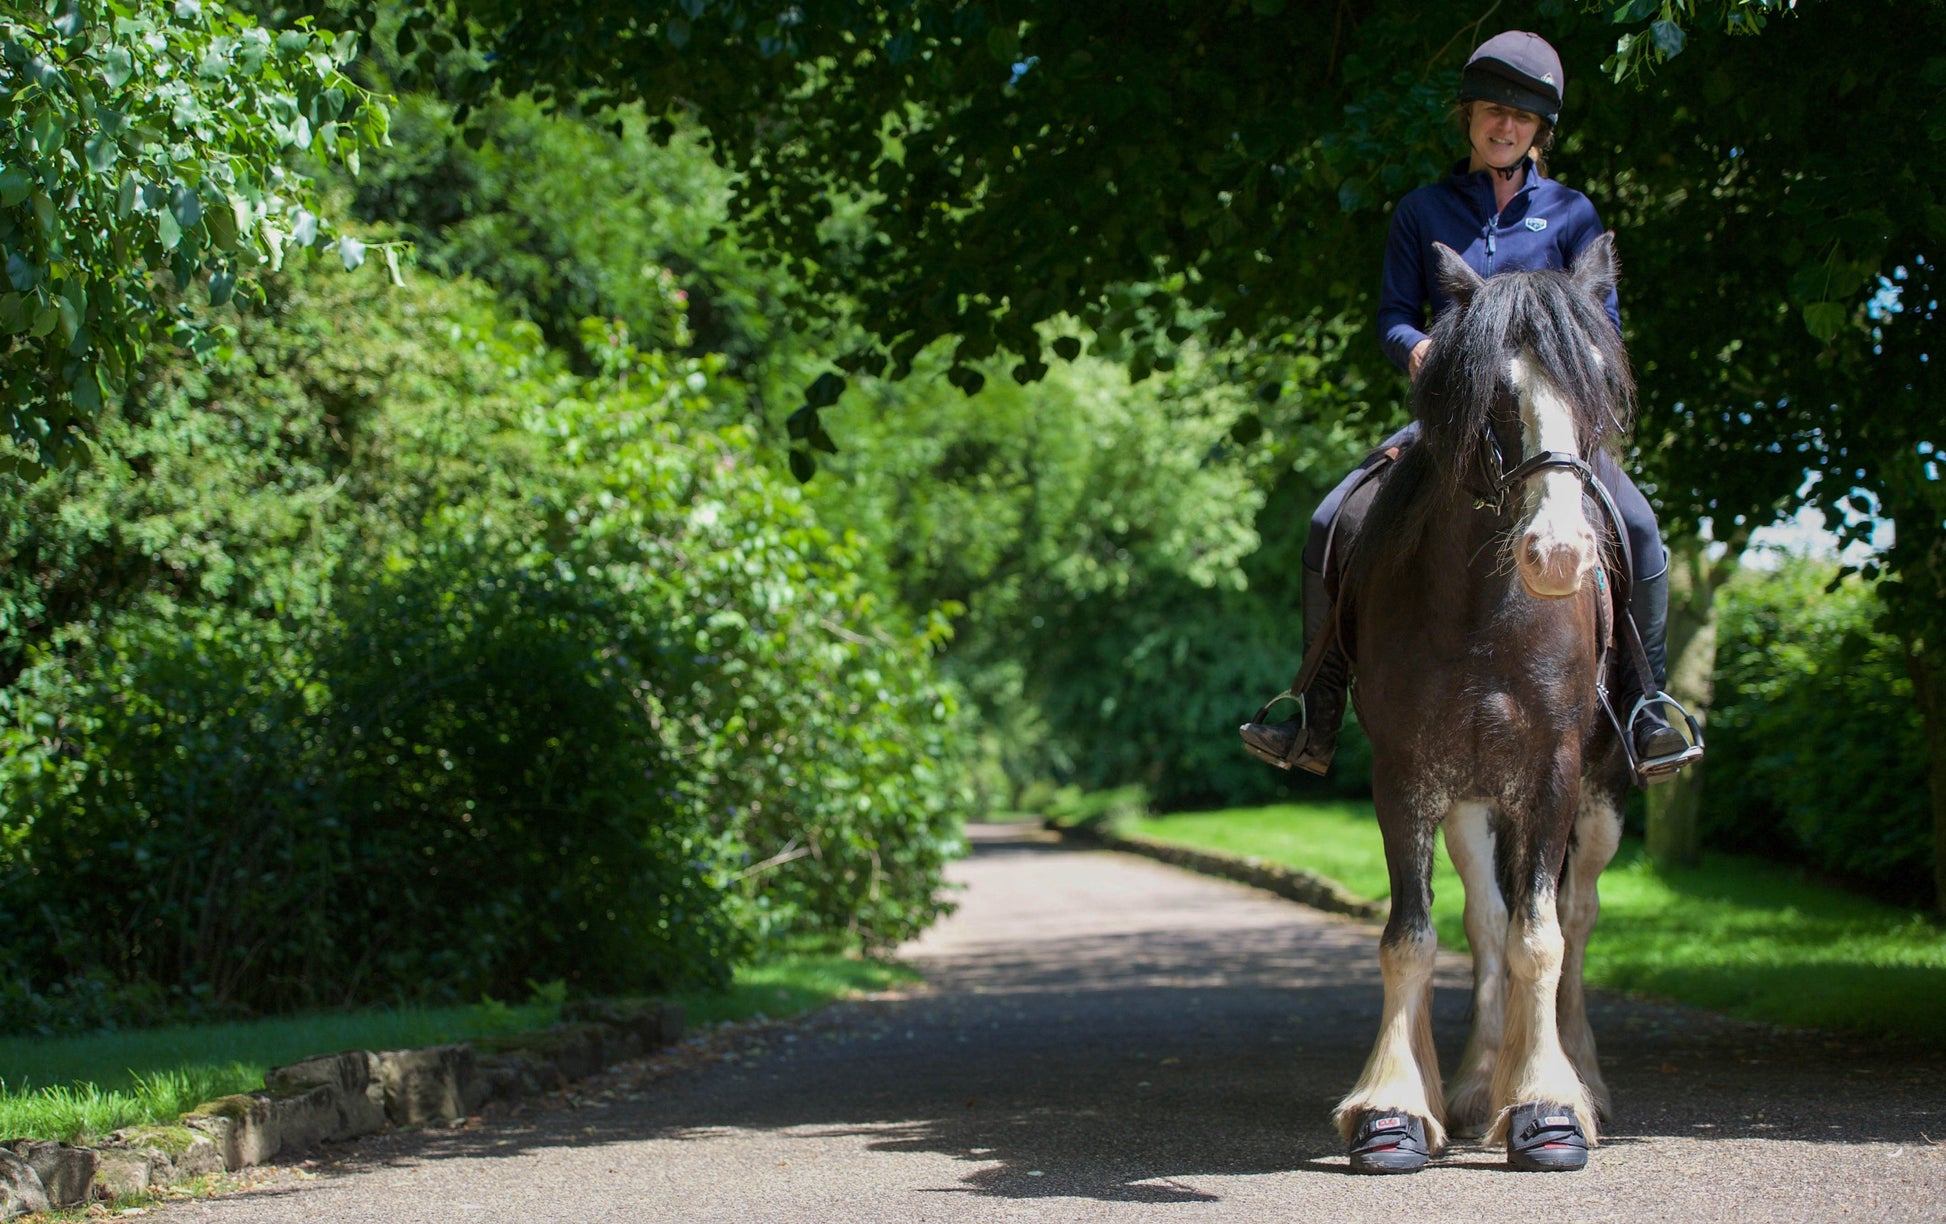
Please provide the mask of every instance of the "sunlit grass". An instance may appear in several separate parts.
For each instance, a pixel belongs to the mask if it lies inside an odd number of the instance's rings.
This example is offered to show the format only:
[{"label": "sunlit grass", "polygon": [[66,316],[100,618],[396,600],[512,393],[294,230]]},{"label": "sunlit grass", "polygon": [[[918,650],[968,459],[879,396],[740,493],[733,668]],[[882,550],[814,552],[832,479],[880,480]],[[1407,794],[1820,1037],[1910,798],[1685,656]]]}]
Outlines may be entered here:
[{"label": "sunlit grass", "polygon": [[[1755,859],[1707,853],[1696,868],[1660,869],[1629,839],[1601,880],[1602,915],[1589,949],[1587,976],[1594,985],[1670,998],[1758,1021],[1946,1041],[1946,933],[1930,918],[1812,882],[1797,870]],[[1369,804],[1341,802],[1246,809],[1146,818],[1131,825],[1131,832],[1304,868],[1335,879],[1360,896],[1381,899],[1390,894],[1382,844]],[[1442,844],[1435,859],[1433,912],[1441,945],[1465,950],[1462,891]]]},{"label": "sunlit grass", "polygon": [[[520,1006],[385,1009],[51,1038],[0,1037],[0,1137],[50,1138],[86,1142],[131,1125],[168,1121],[212,1098],[261,1088],[266,1069],[313,1055],[348,1049],[398,1049],[547,1026],[558,1018],[558,1006],[538,1003]],[[780,1018],[802,1014],[856,992],[881,990],[917,979],[903,966],[831,953],[800,953],[741,970],[729,990],[686,992],[670,996],[684,1005],[691,1028],[760,1016]]]}]

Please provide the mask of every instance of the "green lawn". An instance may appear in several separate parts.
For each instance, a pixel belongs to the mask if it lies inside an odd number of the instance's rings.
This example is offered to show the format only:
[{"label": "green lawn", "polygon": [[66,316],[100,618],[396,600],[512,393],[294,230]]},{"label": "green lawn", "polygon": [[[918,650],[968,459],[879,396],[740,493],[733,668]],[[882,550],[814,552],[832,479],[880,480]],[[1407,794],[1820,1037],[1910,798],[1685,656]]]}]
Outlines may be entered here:
[{"label": "green lawn", "polygon": [[[1940,1042],[1946,1039],[1946,931],[1928,917],[1808,881],[1794,869],[1754,859],[1708,853],[1696,868],[1659,870],[1631,838],[1601,880],[1602,915],[1589,949],[1587,976],[1596,985],[1688,1002],[1752,1020]],[[1382,844],[1368,803],[1338,802],[1149,817],[1126,826],[1129,832],[1273,861],[1330,876],[1364,898],[1389,895]],[[1466,949],[1461,917],[1463,894],[1442,843],[1434,865],[1434,919],[1442,946]]]},{"label": "green lawn", "polygon": [[[312,1055],[347,1049],[397,1049],[542,1027],[557,1019],[560,1005],[538,1002],[526,1005],[374,1010],[54,1038],[0,1037],[0,1136],[86,1140],[128,1125],[169,1120],[213,1097],[261,1088],[266,1069]],[[799,953],[740,971],[732,987],[722,992],[686,992],[669,996],[684,1004],[691,1028],[760,1016],[779,1018],[807,1012],[856,991],[881,989],[916,978],[902,966],[823,953]]]}]

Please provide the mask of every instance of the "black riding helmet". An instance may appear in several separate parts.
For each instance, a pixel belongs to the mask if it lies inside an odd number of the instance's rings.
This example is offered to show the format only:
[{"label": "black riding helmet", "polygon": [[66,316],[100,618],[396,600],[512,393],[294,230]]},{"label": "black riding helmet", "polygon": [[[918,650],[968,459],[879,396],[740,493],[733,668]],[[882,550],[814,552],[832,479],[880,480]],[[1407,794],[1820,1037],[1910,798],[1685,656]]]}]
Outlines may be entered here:
[{"label": "black riding helmet", "polygon": [[1559,56],[1545,39],[1526,31],[1506,31],[1487,40],[1474,51],[1463,70],[1459,94],[1460,102],[1479,100],[1504,105],[1535,114],[1552,126],[1558,122],[1565,80]]}]

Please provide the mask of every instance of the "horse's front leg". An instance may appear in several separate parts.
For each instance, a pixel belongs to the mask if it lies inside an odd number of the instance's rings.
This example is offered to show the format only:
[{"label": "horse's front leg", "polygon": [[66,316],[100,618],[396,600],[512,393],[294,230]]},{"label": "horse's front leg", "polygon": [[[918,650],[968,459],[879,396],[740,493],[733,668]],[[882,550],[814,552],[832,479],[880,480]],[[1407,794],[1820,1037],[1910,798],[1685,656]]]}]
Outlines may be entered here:
[{"label": "horse's front leg", "polygon": [[1558,908],[1558,882],[1577,801],[1578,768],[1571,774],[1557,773],[1542,782],[1521,810],[1507,811],[1504,844],[1500,849],[1510,887],[1508,928],[1504,946],[1508,975],[1504,1033],[1493,1081],[1493,1097],[1500,1110],[1489,1136],[1491,1143],[1505,1143],[1513,1167],[1532,1170],[1582,1168],[1597,1137],[1596,1112],[1590,1094],[1563,1048],[1557,1021],[1558,992],[1566,949]]},{"label": "horse's front leg", "polygon": [[1599,1070],[1594,1037],[1587,1017],[1583,978],[1586,948],[1599,913],[1598,877],[1612,859],[1619,844],[1623,820],[1614,795],[1594,780],[1585,780],[1557,906],[1565,943],[1558,1003],[1558,1019],[1564,1049],[1585,1085],[1603,1122],[1614,1119],[1611,1095]]},{"label": "horse's front leg", "polygon": [[1452,1134],[1473,1137],[1485,1134],[1496,1113],[1491,1084],[1503,1035],[1505,980],[1504,948],[1508,919],[1495,868],[1495,838],[1490,807],[1479,802],[1458,804],[1444,822],[1446,847],[1464,886],[1464,925],[1472,952],[1474,982],[1472,1029],[1448,1098],[1447,1125]]},{"label": "horse's front leg", "polygon": [[1352,1169],[1361,1172],[1406,1172],[1421,1168],[1445,1143],[1443,1098],[1430,1021],[1436,938],[1430,919],[1432,850],[1436,817],[1430,805],[1402,793],[1394,781],[1400,771],[1375,768],[1375,800],[1391,879],[1392,909],[1379,946],[1384,996],[1379,1036],[1356,1086],[1339,1104],[1333,1117],[1349,1148]]}]

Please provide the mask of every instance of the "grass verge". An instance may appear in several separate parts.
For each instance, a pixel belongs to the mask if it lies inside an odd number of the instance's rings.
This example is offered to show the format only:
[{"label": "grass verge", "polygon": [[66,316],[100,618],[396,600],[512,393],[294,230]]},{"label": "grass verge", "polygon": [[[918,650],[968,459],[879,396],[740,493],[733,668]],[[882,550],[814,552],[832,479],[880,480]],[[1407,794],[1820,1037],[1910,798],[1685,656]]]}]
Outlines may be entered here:
[{"label": "grass verge", "polygon": [[[125,1126],[172,1120],[214,1096],[261,1089],[265,1070],[312,1055],[346,1049],[399,1049],[543,1027],[558,1019],[560,1004],[537,1001],[524,1005],[492,1004],[442,1008],[379,1009],[218,1024],[190,1025],[55,1038],[0,1037],[0,1137],[88,1142]],[[883,989],[917,979],[903,966],[831,953],[801,952],[741,970],[728,990],[683,992],[670,996],[684,1004],[691,1027],[760,1017],[783,1018],[804,1013],[856,992]]]},{"label": "grass verge", "polygon": [[[1639,841],[1629,839],[1600,881],[1602,914],[1588,952],[1587,979],[1594,985],[1681,1001],[1761,1022],[1851,1031],[1881,1037],[1946,1041],[1946,932],[1924,914],[1888,906],[1811,881],[1801,871],[1756,859],[1708,853],[1696,867],[1664,869],[1649,861]],[[1390,894],[1382,844],[1369,803],[1335,802],[1148,817],[1125,825],[1131,833],[1254,857],[1327,875],[1362,897],[1383,898]],[[1434,921],[1442,946],[1464,950],[1462,891],[1441,840],[1434,867]]]}]

